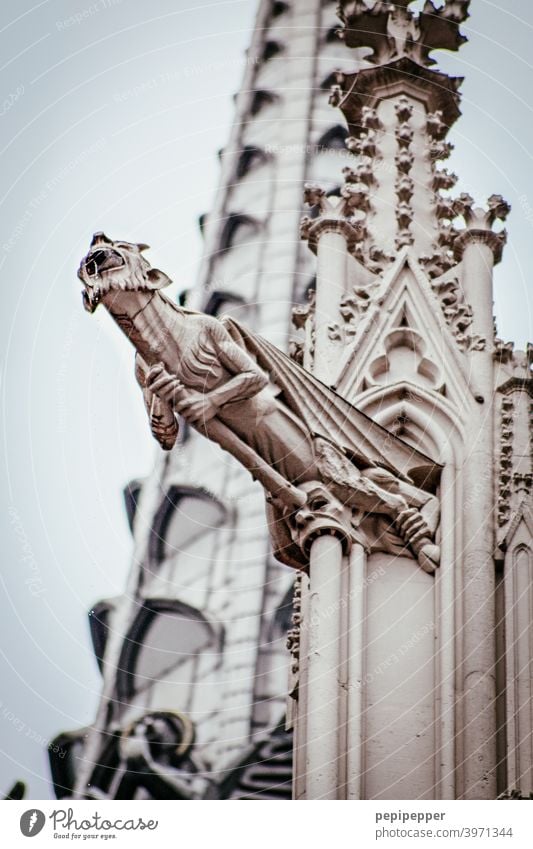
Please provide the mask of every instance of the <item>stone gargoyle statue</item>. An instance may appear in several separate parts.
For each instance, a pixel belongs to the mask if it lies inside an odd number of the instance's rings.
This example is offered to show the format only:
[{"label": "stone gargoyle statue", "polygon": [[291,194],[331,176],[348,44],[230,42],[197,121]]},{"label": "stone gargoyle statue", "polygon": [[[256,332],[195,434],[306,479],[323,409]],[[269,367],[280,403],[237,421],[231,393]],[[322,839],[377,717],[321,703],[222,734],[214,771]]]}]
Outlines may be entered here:
[{"label": "stone gargoyle statue", "polygon": [[152,268],[142,253],[148,246],[112,240],[97,232],[79,268],[84,306],[92,313],[101,302],[136,348],[136,376],[142,390],[153,435],[164,449],[170,450],[178,435],[178,413],[194,428],[232,454],[261,483],[266,492],[268,522],[275,554],[283,562],[298,569],[307,568],[311,541],[322,533],[336,533],[348,548],[362,517],[369,514],[383,515],[425,571],[434,572],[439,560],[439,549],[434,540],[438,516],[433,495],[413,485],[410,476],[426,480],[439,469],[434,462],[387,431],[266,341],[228,317],[221,319],[182,308],[159,291],[172,282],[162,271]]}]

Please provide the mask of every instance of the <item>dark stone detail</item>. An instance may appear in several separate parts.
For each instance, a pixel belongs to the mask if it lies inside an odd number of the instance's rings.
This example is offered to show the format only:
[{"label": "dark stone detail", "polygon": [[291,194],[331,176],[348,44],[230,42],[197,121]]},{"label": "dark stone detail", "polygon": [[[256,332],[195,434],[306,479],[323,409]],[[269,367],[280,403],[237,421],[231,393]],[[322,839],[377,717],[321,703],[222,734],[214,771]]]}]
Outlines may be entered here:
[{"label": "dark stone detail", "polygon": [[223,311],[223,307],[228,304],[243,305],[245,304],[245,300],[239,295],[220,290],[213,290],[210,295],[208,300],[204,308],[204,312],[213,316],[219,316]]},{"label": "dark stone detail", "polygon": [[269,737],[256,744],[242,761],[227,777],[220,788],[220,798],[234,800],[290,800],[292,796],[292,779],[293,737],[292,732],[285,730],[283,724],[271,731]]},{"label": "dark stone detail", "polygon": [[3,800],[21,800],[25,798],[26,788],[26,784],[22,781],[16,781],[6,795]]},{"label": "dark stone detail", "polygon": [[340,43],[339,33],[340,29],[339,27],[335,25],[328,30],[324,40],[325,40],[325,43],[333,43],[337,44]]},{"label": "dark stone detail", "polygon": [[271,157],[267,154],[265,150],[259,147],[252,145],[246,145],[242,150],[237,163],[236,174],[237,179],[242,179],[256,165],[262,164],[270,160]]},{"label": "dark stone detail", "polygon": [[[72,795],[76,781],[76,776],[79,765],[76,750],[81,755],[86,739],[88,729],[81,729],[75,732],[65,732],[60,734],[51,741],[48,747],[48,754],[55,797],[59,799],[66,798]],[[105,770],[107,765],[106,758],[107,746],[99,759],[99,768]],[[112,769],[107,774],[109,783],[113,774]],[[118,763],[118,756],[115,760],[115,767]]]},{"label": "dark stone detail", "polygon": [[280,0],[275,0],[272,5],[272,17],[275,18],[281,15],[289,9],[289,4]]},{"label": "dark stone detail", "polygon": [[345,143],[348,136],[348,132],[344,126],[336,125],[329,129],[321,136],[316,145],[318,152],[329,150],[346,150],[346,145]]},{"label": "dark stone detail", "polygon": [[260,90],[255,91],[250,106],[250,112],[252,116],[256,116],[264,108],[268,105],[275,103],[280,98],[277,94],[271,91],[259,89]]},{"label": "dark stone detail", "polygon": [[338,84],[338,79],[340,72],[336,70],[334,70],[327,75],[322,81],[320,85],[320,89],[324,91],[329,91],[333,85]]},{"label": "dark stone detail", "polygon": [[102,671],[103,659],[108,635],[110,606],[109,602],[101,601],[94,606],[88,613],[90,632],[94,652],[100,671]]},{"label": "dark stone detail", "polygon": [[261,59],[264,62],[266,62],[283,52],[284,47],[281,43],[273,40],[269,40],[265,42],[265,43]]},{"label": "dark stone detail", "polygon": [[255,233],[259,231],[260,227],[260,223],[254,217],[241,213],[230,213],[225,222],[221,235],[219,248],[220,252],[224,252],[230,249],[234,243],[237,232],[240,228],[244,227],[248,228],[251,233]]},{"label": "dark stone detail", "polygon": [[133,531],[134,520],[138,502],[142,486],[142,480],[134,479],[127,484],[123,491],[124,502],[128,523],[130,530]]},{"label": "dark stone detail", "polygon": [[205,224],[208,216],[208,212],[203,212],[198,218],[198,223],[199,229],[203,237],[204,234],[205,226]]}]

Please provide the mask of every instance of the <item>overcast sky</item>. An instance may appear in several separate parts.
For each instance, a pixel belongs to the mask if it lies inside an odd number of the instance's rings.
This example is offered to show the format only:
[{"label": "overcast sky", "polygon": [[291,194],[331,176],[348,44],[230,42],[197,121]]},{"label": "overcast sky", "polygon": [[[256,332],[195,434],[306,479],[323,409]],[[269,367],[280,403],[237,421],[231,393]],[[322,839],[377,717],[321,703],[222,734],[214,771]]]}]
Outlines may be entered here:
[{"label": "overcast sky", "polygon": [[[191,286],[202,247],[196,218],[209,207],[218,175],[217,150],[225,144],[256,5],[254,0],[217,0],[211,3],[161,0],[148,4],[140,0],[3,0],[0,36],[2,71],[0,94],[1,200],[0,267],[2,271],[1,350],[2,426],[2,604],[0,655],[0,794],[18,777],[29,782],[31,799],[50,796],[45,742],[58,732],[89,723],[94,715],[100,682],[89,639],[87,612],[95,601],[122,592],[131,553],[131,542],[120,491],[129,480],[148,474],[154,454],[141,399],[133,378],[133,352],[102,310],[91,317],[82,310],[76,269],[94,230],[102,229],[112,237],[151,243],[150,261],[174,278],[177,289]],[[496,308],[501,336],[523,345],[531,337],[531,245],[533,241],[532,94],[533,4],[528,0],[472,0],[467,47],[440,60],[441,69],[464,76],[462,118],[450,137],[457,147],[450,164],[462,177],[459,187],[482,200],[494,192],[502,193],[514,208],[508,221],[509,243],[496,276]]]}]

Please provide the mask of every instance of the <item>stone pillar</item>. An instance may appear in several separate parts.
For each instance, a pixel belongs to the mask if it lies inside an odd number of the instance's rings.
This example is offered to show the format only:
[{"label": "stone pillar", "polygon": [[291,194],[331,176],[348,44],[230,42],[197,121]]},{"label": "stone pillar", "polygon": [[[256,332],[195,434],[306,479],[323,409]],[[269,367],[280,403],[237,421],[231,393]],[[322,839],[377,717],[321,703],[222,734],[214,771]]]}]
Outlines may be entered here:
[{"label": "stone pillar", "polygon": [[349,590],[347,602],[347,619],[348,623],[347,658],[348,666],[346,724],[346,799],[363,799],[362,790],[363,758],[363,729],[362,725],[363,709],[364,638],[366,553],[361,543],[354,542],[350,556],[349,569]]},{"label": "stone pillar", "polygon": [[[300,696],[296,731],[297,745],[294,780],[295,798],[316,799],[338,799],[344,797],[344,780],[341,776],[341,762],[344,758],[344,735],[340,729],[344,693],[342,673],[345,663],[341,646],[345,644],[342,633],[341,600],[343,588],[343,573],[350,536],[349,525],[338,521],[343,506],[339,504],[337,515],[328,516],[328,509],[320,508],[316,516],[321,530],[313,532],[306,526],[300,541],[303,549],[309,551],[309,592],[303,612],[302,633],[306,637],[300,641]],[[317,256],[317,277],[315,310],[313,374],[328,385],[335,382],[338,359],[328,332],[329,325],[340,320],[339,303],[346,289],[347,243],[355,237],[355,228],[345,217],[350,208],[345,198],[327,198],[321,189],[308,187],[305,200],[312,205],[318,203],[323,215],[315,221],[308,221],[304,232]],[[300,774],[305,768],[305,778]]]},{"label": "stone pillar", "polygon": [[309,636],[307,663],[307,695],[306,798],[314,800],[337,799],[339,790],[339,769],[341,756],[339,727],[340,711],[339,699],[340,643],[340,612],[341,580],[343,554],[341,540],[330,534],[315,538],[311,546],[309,566],[310,578],[309,618],[308,622]]},{"label": "stone pillar", "polygon": [[314,315],[314,349],[312,370],[315,376],[328,385],[334,384],[339,368],[338,347],[332,344],[331,325],[341,322],[340,302],[347,289],[347,266],[348,254],[360,237],[360,229],[364,214],[357,207],[361,200],[357,191],[347,191],[345,196],[327,196],[321,187],[308,185],[303,196],[308,205],[319,208],[320,212],[318,219],[304,218],[302,222],[301,238],[308,239],[310,249],[317,254],[317,276]]},{"label": "stone pillar", "polygon": [[463,472],[463,513],[464,519],[463,560],[463,619],[461,623],[463,710],[463,743],[464,763],[461,799],[496,799],[496,675],[495,566],[494,429],[493,298],[493,265],[501,253],[502,237],[490,229],[495,217],[505,217],[505,211],[496,209],[489,198],[489,212],[473,208],[471,198],[464,196],[457,205],[457,211],[464,215],[467,227],[459,236],[455,245],[456,259],[462,259],[462,282],[466,302],[470,304],[473,314],[469,358],[469,369],[473,395],[468,412],[468,431],[465,446]]}]

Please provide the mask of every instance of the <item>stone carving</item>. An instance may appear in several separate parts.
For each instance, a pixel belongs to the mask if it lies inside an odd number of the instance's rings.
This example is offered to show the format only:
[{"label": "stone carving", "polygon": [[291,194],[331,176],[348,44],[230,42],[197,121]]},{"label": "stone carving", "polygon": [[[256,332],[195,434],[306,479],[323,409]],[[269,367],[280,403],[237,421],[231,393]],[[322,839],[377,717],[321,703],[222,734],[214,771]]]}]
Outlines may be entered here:
[{"label": "stone carving", "polygon": [[451,252],[445,245],[435,247],[434,251],[429,255],[421,255],[420,262],[424,267],[426,272],[430,278],[437,278],[444,274],[455,265],[455,261]]},{"label": "stone carving", "polygon": [[395,383],[398,379],[408,380],[413,384],[440,391],[442,387],[442,377],[440,369],[430,358],[427,352],[427,344],[419,332],[410,327],[400,326],[391,328],[386,334],[382,341],[383,352],[374,358],[370,363],[365,379],[367,384],[385,386]]},{"label": "stone carving", "polygon": [[[267,515],[275,554],[285,563],[299,569],[307,566],[306,553],[294,538],[293,524],[299,511],[308,509],[309,492],[320,485],[345,508],[381,512],[397,524],[409,546],[413,528],[401,523],[408,505],[392,481],[403,477],[397,466],[400,458],[410,467],[435,467],[434,463],[376,424],[265,340],[254,335],[229,318],[222,320],[180,308],[158,291],[171,281],[161,272],[152,268],[141,253],[147,246],[109,240],[102,232],[96,234],[78,272],[83,284],[83,303],[91,313],[102,303],[136,348],[137,372],[143,375],[142,384],[153,433],[158,434],[158,416],[180,413],[190,425],[231,453],[263,486],[267,495]],[[439,557],[428,529],[422,546],[412,544],[421,567],[429,571],[437,565]],[[386,489],[372,480],[374,468],[383,468],[392,476]],[[168,448],[170,442],[165,422],[163,447]],[[330,519],[333,530],[339,526],[334,514]]]},{"label": "stone carving", "polygon": [[400,202],[404,202],[408,203],[412,198],[414,191],[414,181],[407,174],[403,174],[398,175],[395,186],[396,193]]},{"label": "stone carving", "polygon": [[383,129],[383,125],[378,116],[375,108],[367,106],[362,107],[362,127],[366,129],[379,130]]},{"label": "stone carving", "polygon": [[441,140],[432,140],[427,146],[427,154],[432,162],[443,160],[449,158],[455,147],[451,143]]},{"label": "stone carving", "polygon": [[457,278],[452,278],[444,281],[438,280],[433,281],[432,286],[439,299],[444,317],[454,336],[460,349],[464,352],[474,350],[478,351],[486,348],[486,339],[478,335],[467,333],[473,322],[473,314],[471,306],[465,303],[462,288]]},{"label": "stone carving", "polygon": [[300,632],[302,621],[302,584],[303,576],[301,572],[298,572],[294,581],[293,596],[293,607],[291,621],[292,627],[287,634],[287,648],[291,655],[289,688],[288,693],[289,698],[297,699],[299,678],[300,642]]},{"label": "stone carving", "polygon": [[497,509],[498,523],[500,527],[504,525],[509,521],[511,508],[512,480],[512,469],[514,404],[512,398],[504,396],[501,403],[500,446],[498,502]]},{"label": "stone carving", "polygon": [[395,134],[396,139],[398,143],[399,147],[408,148],[412,141],[413,140],[414,132],[413,128],[406,123],[403,123],[396,127]]},{"label": "stone carving", "polygon": [[410,9],[410,0],[392,3],[379,0],[370,6],[363,0],[340,0],[336,11],[344,26],[339,35],[349,47],[370,47],[372,52],[365,58],[377,65],[406,57],[426,67],[435,64],[429,54],[436,49],[458,50],[467,38],[459,31],[459,24],[467,19],[469,0],[450,0],[437,8],[430,0],[426,0],[422,10],[417,14]]},{"label": "stone carving", "polygon": [[407,98],[403,97],[394,105],[398,122],[395,132],[398,148],[395,160],[398,170],[395,187],[398,198],[395,212],[398,225],[398,231],[395,238],[395,245],[397,249],[414,244],[414,238],[410,228],[414,217],[414,213],[410,201],[414,191],[414,181],[408,176],[414,162],[414,155],[410,148],[414,133],[410,120],[414,108]]},{"label": "stone carving", "polygon": [[456,184],[458,180],[458,176],[454,173],[450,172],[446,169],[439,170],[434,170],[433,183],[432,184],[434,191],[452,189]]},{"label": "stone carving", "polygon": [[395,111],[397,118],[400,123],[408,122],[411,118],[413,113],[413,105],[407,97],[403,96],[395,103]]},{"label": "stone carving", "polygon": [[395,163],[398,170],[399,171],[404,174],[408,174],[412,168],[414,161],[414,157],[412,152],[402,147],[395,157]]},{"label": "stone carving", "polygon": [[[419,531],[414,533],[419,536],[419,544],[429,528],[432,539],[436,535],[440,518],[440,505],[437,497],[407,484],[402,484],[401,491],[410,506],[398,523],[393,523],[376,514],[372,514],[362,517],[359,526],[359,531],[366,547],[372,553],[380,551],[397,555],[410,553],[406,550],[402,526],[419,524]],[[380,485],[386,485],[386,481],[380,477]],[[424,524],[419,523],[418,515],[422,516]]]},{"label": "stone carving", "polygon": [[357,243],[363,242],[367,235],[366,226],[366,212],[369,207],[369,198],[368,187],[362,183],[345,182],[341,188],[339,195],[327,195],[326,191],[321,186],[314,184],[306,184],[304,188],[304,202],[309,206],[317,208],[319,215],[315,219],[305,215],[301,220],[300,236],[303,240],[307,240],[311,251],[316,252],[318,239],[321,233],[325,231],[343,233],[346,239],[347,247],[350,252],[355,250]]},{"label": "stone carving", "polygon": [[376,131],[369,129],[368,131],[361,133],[359,137],[349,136],[346,140],[346,146],[352,153],[372,158],[376,157],[377,149],[376,145],[377,137]]},{"label": "stone carving", "polygon": [[214,782],[201,773],[207,773],[207,766],[199,761],[193,751],[194,729],[189,719],[184,714],[168,711],[159,711],[146,714],[124,729],[118,738],[117,751],[118,766],[114,770],[113,787],[104,790],[92,781],[85,798],[100,799],[112,798],[119,799],[140,799],[149,798],[189,800],[209,798]]},{"label": "stone carving", "polygon": [[410,204],[406,201],[400,201],[396,207],[396,216],[400,229],[408,229],[413,220],[413,210]]},{"label": "stone carving", "polygon": [[386,250],[379,246],[375,245],[371,245],[368,251],[368,258],[366,264],[369,270],[380,275],[395,259],[395,254]]},{"label": "stone carving", "polygon": [[505,221],[510,211],[510,205],[499,195],[493,194],[488,198],[486,209],[474,206],[474,199],[469,195],[463,192],[454,202],[454,211],[457,216],[462,216],[465,222],[465,228],[454,241],[454,255],[457,260],[461,259],[465,246],[472,241],[482,242],[488,245],[493,252],[495,263],[500,261],[502,253],[507,237],[506,231],[495,232],[491,229],[497,220]]},{"label": "stone carving", "polygon": [[350,344],[356,334],[360,319],[367,311],[371,303],[373,303],[379,289],[379,284],[377,281],[364,286],[354,286],[349,294],[344,296],[341,300],[339,306],[339,310],[343,320],[343,324],[333,323],[328,326],[328,335],[331,340],[341,342],[345,345]]},{"label": "stone carving", "polygon": [[373,160],[369,157],[362,157],[358,163],[354,168],[346,167],[342,169],[345,181],[349,183],[363,183],[369,186],[377,183],[373,170],[372,164]]},{"label": "stone carving", "polygon": [[450,223],[445,221],[439,221],[439,224],[437,234],[437,245],[446,249],[452,249],[459,234],[456,228]]},{"label": "stone carving", "polygon": [[[511,362],[513,358],[514,346],[514,342],[506,342],[495,336],[494,341],[494,357],[496,361],[506,365]],[[495,334],[497,331],[495,325]]]},{"label": "stone carving", "polygon": [[442,110],[438,110],[433,113],[428,113],[426,121],[426,128],[429,135],[435,139],[441,139],[446,135],[448,128],[446,124],[443,120],[443,115]]}]

